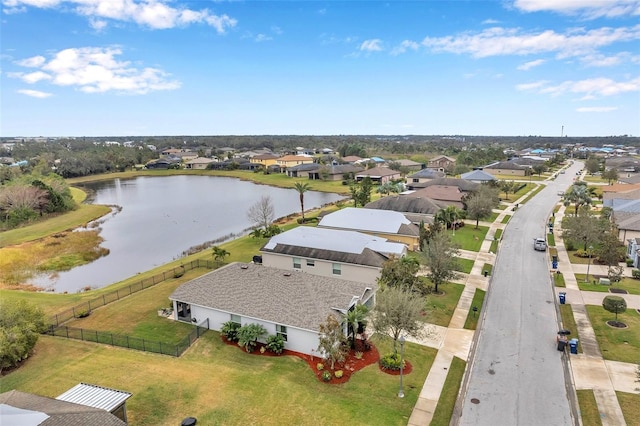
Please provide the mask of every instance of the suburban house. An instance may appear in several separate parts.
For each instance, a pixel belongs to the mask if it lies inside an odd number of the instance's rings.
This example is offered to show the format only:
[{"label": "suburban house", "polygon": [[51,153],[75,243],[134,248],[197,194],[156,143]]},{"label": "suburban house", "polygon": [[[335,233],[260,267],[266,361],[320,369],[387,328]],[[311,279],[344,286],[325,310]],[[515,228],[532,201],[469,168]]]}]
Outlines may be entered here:
[{"label": "suburban house", "polygon": [[440,155],[428,161],[427,168],[443,172],[454,168],[456,164],[456,159],[444,155]]},{"label": "suburban house", "polygon": [[510,161],[499,161],[491,164],[484,167],[483,170],[493,175],[510,176],[528,176],[531,174],[531,170],[530,166],[520,165]]},{"label": "suburban house", "polygon": [[400,166],[409,170],[415,171],[420,170],[425,168],[425,165],[421,163],[416,162],[409,159],[398,159],[400,160],[395,160],[390,162],[398,163]]},{"label": "suburban house", "polygon": [[371,179],[373,183],[379,184],[383,184],[389,182],[393,180],[397,180],[401,178],[401,173],[386,167],[376,167],[366,170],[362,170],[355,174],[355,178],[358,182],[367,177]]},{"label": "suburban house", "polygon": [[417,250],[419,243],[419,228],[401,213],[395,211],[361,208],[348,207],[323,216],[317,227],[325,228],[357,231],[405,244],[411,250]]},{"label": "suburban house", "polygon": [[234,262],[181,285],[169,297],[173,303],[175,319],[183,322],[200,324],[207,321],[209,328],[218,331],[225,322],[232,321],[242,325],[254,323],[262,325],[270,335],[280,335],[284,337],[286,349],[310,355],[317,349],[319,341],[319,325],[326,322],[328,315],[333,314],[339,319],[359,303],[372,308],[375,301],[376,285],[275,268],[257,264],[250,264]]},{"label": "suburban house", "polygon": [[426,168],[407,176],[407,183],[421,183],[433,180],[433,179],[442,178],[447,175],[442,171],[440,171],[433,169]]},{"label": "suburban house", "polygon": [[212,163],[216,161],[214,160],[209,158],[199,157],[198,157],[191,160],[185,162],[184,165],[185,169],[196,169],[200,170],[207,169],[207,166]]},{"label": "suburban house", "polygon": [[295,178],[307,176],[316,174],[319,169],[319,164],[313,163],[306,164],[300,164],[295,166],[289,167],[285,170],[287,176]]},{"label": "suburban house", "polygon": [[454,206],[460,209],[464,208],[464,204],[462,203],[462,199],[465,193],[461,191],[459,186],[453,185],[432,185],[419,189],[411,193],[410,196],[430,199],[439,205],[446,207],[447,206]]},{"label": "suburban house", "polygon": [[345,175],[353,176],[357,173],[363,170],[363,168],[352,164],[334,165],[329,165],[317,164],[304,164],[292,167],[287,169],[287,175],[291,177],[307,177],[311,180],[339,181],[344,180]]},{"label": "suburban house", "polygon": [[427,225],[433,224],[434,215],[440,210],[446,207],[446,204],[438,202],[429,198],[418,196],[414,196],[415,192],[408,192],[398,195],[385,196],[364,206],[368,209],[374,209],[395,211],[401,213],[414,224],[418,225],[422,222]]},{"label": "suburban house", "polygon": [[276,160],[281,157],[272,153],[266,153],[257,155],[250,158],[250,162],[256,164],[260,165],[265,168],[265,169],[276,165]]},{"label": "suburban house", "polygon": [[[38,395],[13,390],[0,394],[0,418],[3,425],[30,425],[53,426],[80,425],[113,426],[127,426],[125,402],[131,395],[130,393],[99,387],[92,385],[81,384],[73,388],[54,399]],[[69,392],[74,392],[70,397]],[[11,419],[16,419],[14,423]]]},{"label": "suburban house", "polygon": [[470,172],[460,175],[461,179],[462,179],[477,183],[484,183],[498,180],[493,175],[482,170],[474,170]]},{"label": "suburban house", "polygon": [[332,229],[304,226],[300,226],[274,236],[261,249],[263,265],[283,269],[306,272],[312,274],[374,284],[376,283],[383,265],[391,256],[399,258],[407,254],[407,248],[403,243],[390,242],[385,239],[354,231]]},{"label": "suburban house", "polygon": [[346,163],[352,163],[352,164],[360,161],[364,159],[360,157],[352,155],[353,156],[346,156],[341,158],[342,161]]},{"label": "suburban house", "polygon": [[276,159],[276,165],[280,167],[280,169],[284,171],[289,167],[291,167],[302,164],[309,164],[314,163],[314,158],[310,156],[292,155],[286,155]]},{"label": "suburban house", "polygon": [[172,155],[164,157],[150,161],[145,164],[145,168],[150,169],[167,169],[175,165],[181,165],[181,159]]},{"label": "suburban house", "polygon": [[[448,178],[439,178],[419,183],[415,183],[407,184],[408,190],[418,190],[422,188],[426,188],[432,186],[457,187],[459,191],[464,193],[471,192],[478,188],[480,184],[468,180],[456,178]],[[423,194],[417,194],[420,195],[425,195]]]}]

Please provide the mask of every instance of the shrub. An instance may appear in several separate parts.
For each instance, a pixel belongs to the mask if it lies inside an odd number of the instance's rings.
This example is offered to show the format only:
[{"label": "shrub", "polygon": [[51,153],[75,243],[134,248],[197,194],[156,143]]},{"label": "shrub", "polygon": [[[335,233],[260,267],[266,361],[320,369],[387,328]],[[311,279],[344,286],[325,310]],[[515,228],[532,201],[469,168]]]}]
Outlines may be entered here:
[{"label": "shrub", "polygon": [[325,368],[324,367],[323,363],[318,363],[317,366],[316,366],[319,371],[321,371]]},{"label": "shrub", "polygon": [[571,251],[573,251],[575,248],[575,243],[572,241],[565,241],[565,246],[566,250]]},{"label": "shrub", "polygon": [[285,347],[285,343],[284,338],[280,335],[269,335],[266,340],[266,345],[267,349],[274,353],[278,355],[282,353]]},{"label": "shrub", "polygon": [[625,260],[627,268],[628,267],[634,266],[633,265],[633,259],[629,258],[626,258]]},{"label": "shrub", "polygon": [[589,256],[589,252],[585,250],[579,249],[575,251],[575,256],[582,258],[588,258]]},{"label": "shrub", "polygon": [[640,279],[640,269],[633,269],[632,272],[632,277],[635,279]]},{"label": "shrub", "polygon": [[617,317],[619,313],[623,313],[626,311],[627,307],[626,301],[623,297],[619,296],[606,296],[603,300],[602,304],[603,308],[609,312],[615,313],[616,318],[617,322]]},{"label": "shrub", "polygon": [[85,309],[83,310],[77,311],[75,315],[76,318],[83,318],[87,317],[91,314],[91,310],[87,309]]},{"label": "shrub", "polygon": [[178,278],[182,277],[185,273],[185,271],[184,267],[180,267],[180,268],[174,271],[174,278]]},{"label": "shrub", "polygon": [[364,354],[360,351],[356,351],[355,354],[355,358],[359,360],[361,360],[362,359]]},{"label": "shrub", "polygon": [[339,378],[343,377],[343,370],[338,370],[334,372],[335,377],[339,379]]},{"label": "shrub", "polygon": [[223,322],[220,332],[226,339],[230,341],[234,341],[234,342],[238,340],[238,331],[242,325],[231,321],[229,321],[224,323]]},{"label": "shrub", "polygon": [[[381,368],[391,370],[400,370],[401,363],[400,362],[400,356],[397,354],[388,354],[381,358],[379,362]],[[402,363],[402,368],[405,368],[406,362],[403,358]]]},{"label": "shrub", "polygon": [[254,323],[250,323],[252,324],[247,324],[239,328],[237,332],[237,342],[239,346],[245,348],[246,352],[250,353],[254,350],[257,345],[257,340],[268,333],[262,325]]},{"label": "shrub", "polygon": [[332,376],[330,372],[328,371],[324,371],[321,376],[323,381],[328,382],[331,380]]}]

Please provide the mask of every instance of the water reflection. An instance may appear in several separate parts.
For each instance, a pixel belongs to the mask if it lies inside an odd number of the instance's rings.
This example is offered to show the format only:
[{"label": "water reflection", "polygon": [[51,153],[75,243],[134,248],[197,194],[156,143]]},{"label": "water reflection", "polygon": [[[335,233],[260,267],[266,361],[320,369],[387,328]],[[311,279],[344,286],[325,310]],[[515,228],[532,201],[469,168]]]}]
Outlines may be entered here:
[{"label": "water reflection", "polygon": [[[120,212],[106,216],[101,224],[101,235],[105,240],[102,246],[110,250],[110,254],[91,263],[51,277],[42,276],[30,281],[35,285],[59,292],[75,292],[86,287],[99,288],[153,268],[180,257],[182,253],[192,247],[203,243],[245,234],[252,224],[247,217],[248,208],[265,195],[271,196],[276,218],[300,211],[299,193],[292,189],[282,189],[226,177],[196,176],[171,176],[167,177],[143,177],[86,184],[86,188],[92,191],[91,202],[97,204],[116,205],[123,208]],[[340,200],[342,196],[335,194],[310,191],[304,194],[305,210]]]}]

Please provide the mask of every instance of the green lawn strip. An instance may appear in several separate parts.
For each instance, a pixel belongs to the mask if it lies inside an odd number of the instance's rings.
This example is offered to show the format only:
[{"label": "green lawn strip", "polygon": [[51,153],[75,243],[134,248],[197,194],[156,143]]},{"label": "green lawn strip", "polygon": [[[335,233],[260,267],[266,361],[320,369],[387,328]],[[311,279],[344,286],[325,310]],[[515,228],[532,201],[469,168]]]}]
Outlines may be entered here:
[{"label": "green lawn strip", "polygon": [[487,275],[491,275],[492,273],[493,265],[488,263],[485,263],[482,268],[482,273],[484,274],[485,270],[487,273]]},{"label": "green lawn strip", "polygon": [[[476,330],[478,321],[482,310],[483,303],[486,293],[485,291],[480,289],[476,289],[472,301],[467,318],[464,325],[464,329]],[[476,312],[473,311],[473,307],[477,308]]]},{"label": "green lawn strip", "polygon": [[452,241],[458,245],[460,249],[465,250],[479,252],[483,241],[489,229],[488,227],[480,226],[476,229],[474,225],[467,225],[455,231],[455,235],[450,231],[449,231]]},{"label": "green lawn strip", "polygon": [[458,258],[457,261],[457,266],[456,271],[468,274],[472,272],[471,271],[473,267],[475,261],[471,259],[462,258]]},{"label": "green lawn strip", "polygon": [[638,394],[629,393],[617,391],[616,394],[622,410],[624,418],[625,418],[627,425],[631,425],[638,424],[640,417],[640,395]]},{"label": "green lawn strip", "polygon": [[461,284],[447,283],[439,286],[438,290],[445,293],[441,295],[431,294],[426,296],[425,309],[425,315],[423,319],[425,322],[446,327],[450,324],[451,318],[460,298],[465,286]]},{"label": "green lawn strip", "polygon": [[555,240],[554,234],[550,233],[548,234],[547,235],[547,244],[550,246],[554,246],[556,245]]},{"label": "green lawn strip", "polygon": [[448,426],[450,423],[460,387],[466,366],[466,362],[457,357],[453,357],[451,365],[448,371],[446,379],[431,421],[428,425],[432,426]]},{"label": "green lawn strip", "polygon": [[555,273],[554,275],[553,273],[554,285],[557,287],[566,287],[566,286],[563,274],[561,273]]},{"label": "green lawn strip", "polygon": [[511,219],[511,215],[507,214],[505,214],[501,221],[501,223],[506,224]]},{"label": "green lawn strip", "polygon": [[495,232],[493,241],[492,242],[489,251],[492,253],[497,253],[498,245],[503,232],[503,230],[498,228]]},{"label": "green lawn strip", "polygon": [[579,338],[578,347],[578,353],[582,353],[581,340],[578,334],[578,328],[573,315],[572,308],[570,304],[560,305],[560,312],[561,316],[562,328],[569,330],[572,334],[568,336],[569,339],[574,338]]},{"label": "green lawn strip", "polygon": [[601,426],[602,423],[596,400],[592,389],[588,389],[576,391],[578,399],[580,414],[583,426]]},{"label": "green lawn strip", "polygon": [[636,279],[625,277],[619,282],[607,285],[596,283],[594,285],[594,279],[590,274],[590,282],[585,283],[586,274],[576,274],[576,277],[580,290],[584,291],[609,292],[609,288],[626,290],[629,294],[640,295],[640,282]]},{"label": "green lawn strip", "polygon": [[[406,425],[436,354],[435,349],[407,343],[405,347],[405,358],[413,365],[413,371],[403,377],[405,398],[398,398],[399,378],[380,371],[377,365],[372,365],[354,374],[349,382],[343,385],[328,385],[317,380],[306,363],[297,357],[266,357],[243,353],[238,347],[222,344],[218,333],[210,332],[203,336],[180,359],[90,343],[44,336],[37,344],[35,354],[18,370],[2,378],[2,391],[13,389],[54,397],[83,381],[130,392],[134,395],[126,402],[130,424],[143,426],[179,424],[185,417],[194,416],[203,424],[245,425],[250,424],[273,425],[291,424],[308,425],[328,424],[381,425]],[[381,353],[391,350],[390,342],[374,339]]]},{"label": "green lawn strip", "polygon": [[624,329],[614,328],[607,325],[606,322],[615,319],[615,314],[609,312],[600,306],[588,305],[587,311],[599,345],[602,354],[605,359],[637,364],[639,360],[640,348],[640,314],[635,310],[631,309],[627,309],[625,313],[618,314],[618,321],[625,323],[629,327]]}]

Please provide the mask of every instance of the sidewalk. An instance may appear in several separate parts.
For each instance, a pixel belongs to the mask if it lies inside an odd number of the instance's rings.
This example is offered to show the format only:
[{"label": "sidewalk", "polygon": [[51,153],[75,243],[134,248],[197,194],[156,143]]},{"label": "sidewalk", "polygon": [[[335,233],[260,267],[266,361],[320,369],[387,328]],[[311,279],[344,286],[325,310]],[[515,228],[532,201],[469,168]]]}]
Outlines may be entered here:
[{"label": "sidewalk", "polygon": [[[604,297],[610,293],[586,292],[580,291],[574,273],[586,273],[587,265],[572,265],[561,238],[556,235],[556,246],[559,258],[559,269],[564,275],[566,288],[556,288],[556,294],[562,291],[566,292],[567,303],[571,304],[583,353],[569,356],[569,362],[576,390],[589,389],[593,390],[603,426],[617,426],[626,425],[615,391],[636,393],[635,373],[636,365],[612,361],[605,361],[602,356],[592,327],[586,312],[586,305],[600,305]],[[437,354],[409,420],[408,426],[421,426],[430,424],[446,379],[453,357],[456,356],[468,362],[469,353],[475,332],[463,329],[476,288],[487,291],[489,279],[481,274],[485,263],[494,264],[495,254],[489,252],[496,230],[504,228],[503,217],[514,214],[514,206],[524,200],[525,196],[501,210],[494,223],[480,222],[484,226],[490,227],[478,253],[463,251],[460,257],[471,258],[475,255],[474,265],[470,274],[461,275],[465,287],[448,327],[428,325],[428,336],[418,341],[408,339],[409,341],[438,349]],[[640,295],[620,295],[625,297],[629,309],[640,309]],[[599,265],[589,265],[589,274],[606,275],[606,268]],[[555,215],[555,229],[559,231],[565,208],[563,205]]]}]

